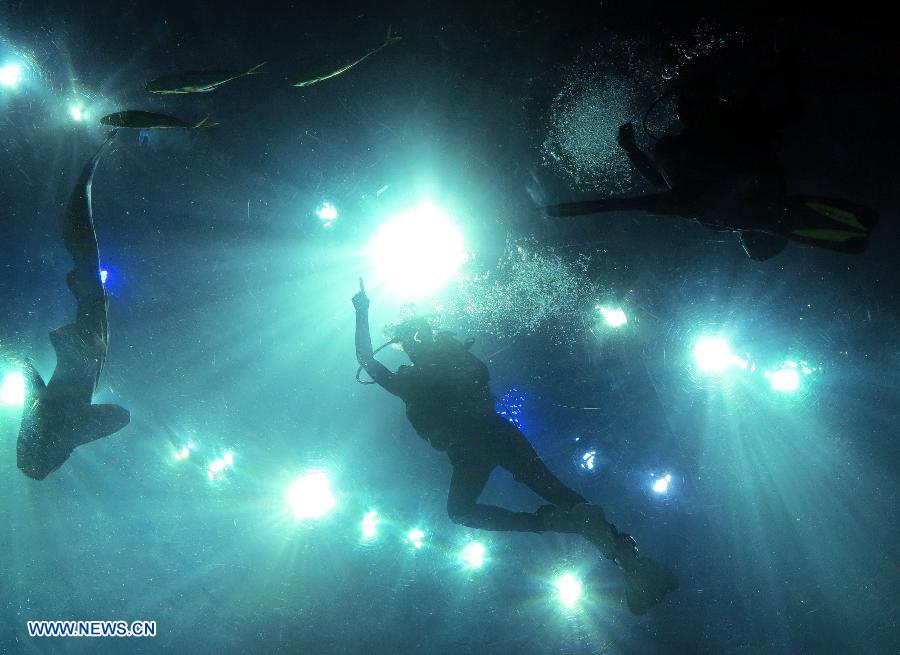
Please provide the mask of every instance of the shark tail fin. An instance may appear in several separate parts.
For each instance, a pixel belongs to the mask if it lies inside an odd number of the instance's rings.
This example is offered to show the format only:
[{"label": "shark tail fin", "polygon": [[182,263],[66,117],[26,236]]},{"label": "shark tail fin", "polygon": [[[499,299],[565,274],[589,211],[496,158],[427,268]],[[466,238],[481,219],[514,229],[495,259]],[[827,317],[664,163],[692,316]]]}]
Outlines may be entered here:
[{"label": "shark tail fin", "polygon": [[80,446],[113,434],[127,426],[130,421],[130,412],[119,405],[111,404],[100,404],[87,407],[84,423],[76,446]]}]

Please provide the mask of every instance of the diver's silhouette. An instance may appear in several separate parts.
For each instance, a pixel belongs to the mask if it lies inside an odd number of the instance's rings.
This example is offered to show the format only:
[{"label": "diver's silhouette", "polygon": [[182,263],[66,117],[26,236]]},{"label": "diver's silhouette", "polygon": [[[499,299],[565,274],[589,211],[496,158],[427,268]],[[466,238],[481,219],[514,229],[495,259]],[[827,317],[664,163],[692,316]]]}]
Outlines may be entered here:
[{"label": "diver's silhouette", "polygon": [[[638,148],[631,123],[619,127],[618,141],[635,167],[652,185],[669,190],[641,197],[600,199],[554,205],[544,208],[551,217],[569,217],[613,211],[636,211],[693,219],[710,229],[739,232],[744,249],[752,259],[766,260],[781,252],[790,240],[846,253],[859,253],[867,248],[869,233],[877,221],[874,211],[843,199],[789,195],[783,170],[775,151],[774,138],[779,129],[800,117],[802,105],[790,74],[791,58],[784,51],[777,66],[765,72],[741,101],[730,105],[720,103],[717,80],[709,74],[682,82],[675,89],[677,115],[684,128],[681,134],[659,138],[648,156]],[[779,77],[785,78],[783,101],[766,103],[766,89]]]},{"label": "diver's silhouette", "polygon": [[[453,469],[447,505],[448,514],[453,521],[470,527],[495,531],[554,532],[580,533],[595,543],[602,553],[621,567],[626,577],[626,595],[629,607],[635,613],[644,613],[678,586],[672,574],[652,560],[638,556],[634,540],[607,521],[601,508],[587,503],[585,499],[562,483],[541,460],[524,435],[507,420],[496,413],[495,402],[488,385],[488,368],[463,344],[447,333],[434,333],[427,321],[414,319],[399,325],[395,338],[413,363],[393,373],[374,358],[368,321],[369,300],[360,279],[360,291],[353,298],[356,315],[356,350],[358,362],[376,383],[405,402],[407,416],[415,431],[436,449],[447,453]],[[518,512],[477,502],[492,470],[498,466],[508,470],[518,482],[523,483],[549,503],[534,513]]]},{"label": "diver's silhouette", "polygon": [[91,404],[108,348],[108,298],[100,276],[99,252],[91,213],[91,190],[93,175],[100,158],[115,136],[114,130],[83,169],[70,198],[62,229],[64,244],[74,262],[74,269],[67,274],[67,285],[75,298],[77,307],[75,321],[50,333],[50,339],[57,356],[56,367],[47,385],[30,362],[26,364],[29,380],[23,416],[17,442],[17,465],[26,475],[37,480],[43,479],[62,465],[76,447],[117,432],[129,423],[130,413],[120,406],[111,404],[95,405]]}]

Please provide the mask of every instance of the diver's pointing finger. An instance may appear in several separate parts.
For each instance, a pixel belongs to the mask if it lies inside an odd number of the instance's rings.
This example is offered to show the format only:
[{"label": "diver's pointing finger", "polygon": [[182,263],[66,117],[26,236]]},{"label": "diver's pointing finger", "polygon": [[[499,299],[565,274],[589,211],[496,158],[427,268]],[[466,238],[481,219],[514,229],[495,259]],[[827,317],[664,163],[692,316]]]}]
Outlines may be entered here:
[{"label": "diver's pointing finger", "polygon": [[365,290],[363,278],[359,276],[359,287],[360,293],[365,294]]}]

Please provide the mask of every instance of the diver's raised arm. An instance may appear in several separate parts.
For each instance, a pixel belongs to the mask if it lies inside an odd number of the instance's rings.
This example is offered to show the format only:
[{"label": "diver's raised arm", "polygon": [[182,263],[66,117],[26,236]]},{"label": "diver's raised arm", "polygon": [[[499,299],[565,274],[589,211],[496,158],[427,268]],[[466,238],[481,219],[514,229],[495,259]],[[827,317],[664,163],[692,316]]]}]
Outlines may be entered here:
[{"label": "diver's raised arm", "polygon": [[359,292],[353,296],[352,300],[356,313],[356,320],[355,343],[357,361],[374,381],[391,393],[400,396],[401,392],[400,385],[396,375],[374,358],[368,316],[369,300],[365,292],[363,279],[359,278]]},{"label": "diver's raised arm", "polygon": [[663,188],[668,186],[664,178],[651,158],[644,153],[636,144],[634,126],[630,123],[626,123],[619,127],[617,138],[618,145],[623,149],[634,166],[648,182],[657,187]]}]

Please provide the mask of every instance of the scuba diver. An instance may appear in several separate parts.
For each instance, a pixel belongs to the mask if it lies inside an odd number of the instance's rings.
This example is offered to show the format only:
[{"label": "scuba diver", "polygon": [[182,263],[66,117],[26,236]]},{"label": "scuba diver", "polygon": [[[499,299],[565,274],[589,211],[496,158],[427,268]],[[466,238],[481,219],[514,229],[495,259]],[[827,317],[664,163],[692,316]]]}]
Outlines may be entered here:
[{"label": "scuba diver", "polygon": [[[636,211],[692,219],[715,231],[738,231],[744,251],[754,260],[766,260],[783,251],[789,240],[845,253],[861,253],[867,248],[869,234],[877,221],[874,211],[843,199],[788,195],[784,172],[778,159],[773,141],[779,130],[799,117],[802,108],[795,85],[789,77],[791,51],[779,52],[777,65],[763,74],[739,103],[722,104],[715,75],[707,74],[683,81],[653,103],[647,113],[670,94],[674,94],[676,114],[683,132],[658,139],[648,155],[636,145],[634,126],[629,122],[619,128],[618,143],[647,182],[666,191],[634,198],[609,198],[554,205],[544,208],[551,217],[569,217],[613,211]],[[766,99],[776,78],[783,78],[783,100],[769,104]]]},{"label": "scuba diver", "polygon": [[77,447],[115,433],[128,425],[131,416],[127,410],[115,404],[91,404],[108,348],[108,296],[101,280],[98,246],[91,213],[91,189],[93,176],[99,160],[114,138],[114,130],[83,169],[70,198],[62,228],[64,244],[74,262],[74,269],[67,274],[67,284],[76,301],[77,307],[74,322],[52,331],[49,337],[58,359],[53,374],[46,385],[32,363],[26,362],[28,385],[22,421],[17,442],[17,466],[29,477],[40,481],[60,467]]},{"label": "scuba diver", "polygon": [[[474,528],[498,531],[579,533],[595,544],[605,557],[615,562],[624,572],[627,605],[634,614],[644,614],[678,586],[674,575],[655,561],[638,555],[635,541],[607,521],[603,511],[563,484],[541,460],[524,435],[510,422],[496,413],[494,398],[489,388],[489,373],[486,365],[469,351],[472,342],[464,344],[448,333],[435,332],[425,319],[410,319],[400,324],[391,343],[399,344],[412,363],[393,373],[374,358],[368,319],[369,301],[360,278],[360,290],[352,299],[356,312],[356,355],[360,365],[378,385],[405,402],[407,417],[415,431],[435,449],[447,453],[453,469],[447,504],[448,515],[454,522]],[[499,466],[508,470],[518,482],[524,484],[549,503],[533,513],[513,511],[477,502],[493,469]]]}]

